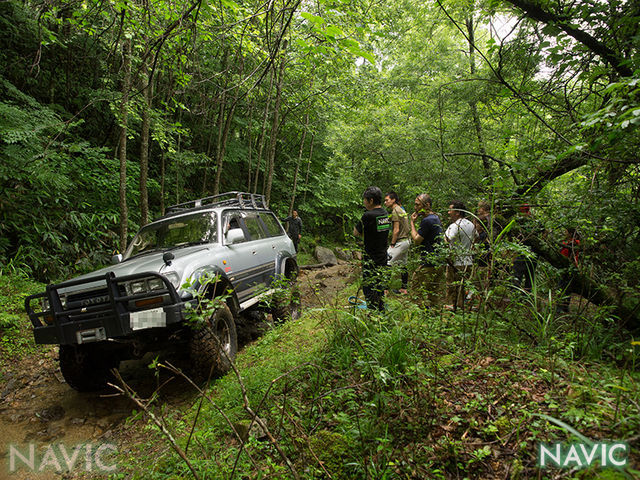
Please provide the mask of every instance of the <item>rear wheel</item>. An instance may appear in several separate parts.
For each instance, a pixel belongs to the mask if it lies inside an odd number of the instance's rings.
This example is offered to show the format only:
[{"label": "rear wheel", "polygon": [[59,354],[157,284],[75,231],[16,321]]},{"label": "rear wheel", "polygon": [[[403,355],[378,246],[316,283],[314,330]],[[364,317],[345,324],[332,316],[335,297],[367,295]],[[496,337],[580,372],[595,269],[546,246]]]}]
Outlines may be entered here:
[{"label": "rear wheel", "polygon": [[198,380],[221,376],[229,370],[237,352],[237,336],[236,327],[233,315],[227,305],[222,304],[217,307],[200,328],[192,332],[189,347],[190,356],[194,373]]},{"label": "rear wheel", "polygon": [[283,323],[290,319],[294,320],[300,318],[300,308],[301,302],[300,293],[295,276],[294,278],[287,279],[284,285],[273,294],[272,301],[271,312],[274,323]]},{"label": "rear wheel", "polygon": [[98,391],[106,388],[108,382],[114,383],[115,379],[114,375],[111,373],[111,369],[118,368],[119,360],[111,353],[97,345],[61,345],[59,351],[59,363],[62,375],[67,383],[74,389],[81,392]]}]

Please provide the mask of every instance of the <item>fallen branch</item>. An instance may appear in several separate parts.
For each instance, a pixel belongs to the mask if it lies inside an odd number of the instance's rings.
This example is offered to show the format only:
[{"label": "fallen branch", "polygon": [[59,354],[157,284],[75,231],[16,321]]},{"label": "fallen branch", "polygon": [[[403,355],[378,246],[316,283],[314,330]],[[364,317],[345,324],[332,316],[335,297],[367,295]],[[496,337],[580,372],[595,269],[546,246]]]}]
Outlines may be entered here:
[{"label": "fallen branch", "polygon": [[[215,408],[229,426],[237,439],[241,445],[241,450],[243,449],[245,442],[237,431],[230,419],[225,413],[213,400],[208,394],[203,390],[190,378],[179,369],[171,364],[170,362],[166,362],[166,364],[160,363],[159,366],[181,377],[193,386],[204,399],[208,400],[211,405]],[[257,464],[248,452],[246,452],[249,459],[256,469],[258,468]]]},{"label": "fallen branch", "polygon": [[[250,431],[253,422],[257,423],[268,438],[270,442],[276,450],[289,469],[293,477],[297,480],[300,478],[294,466],[287,456],[271,433],[266,424],[251,408],[246,389],[240,373],[234,362],[230,362],[232,368],[240,385],[244,408],[252,418],[249,428]],[[292,372],[287,372],[287,373],[271,381],[270,386],[269,386],[261,404],[261,406],[269,391],[277,380],[285,375],[287,375]],[[222,350],[225,355],[227,354]]]},{"label": "fallen branch", "polygon": [[200,478],[184,452],[177,443],[167,428],[139,398],[137,398],[135,391],[128,386],[121,376],[117,369],[113,369],[112,371],[116,378],[122,386],[115,385],[111,383],[108,384],[128,397],[140,408],[148,415],[161,432],[169,441],[172,447],[183,460],[191,471],[195,480],[200,480]]},{"label": "fallen branch", "polygon": [[299,266],[300,271],[301,270],[305,270],[321,268],[332,266],[333,264],[329,262],[328,262],[323,263]]},{"label": "fallen branch", "polygon": [[[251,421],[247,431],[250,431],[254,422],[258,424],[269,440],[272,445],[277,451],[280,457],[289,469],[294,479],[299,480],[300,478],[293,464],[282,449],[277,441],[271,433],[267,425],[261,418],[257,416],[257,412],[251,408],[246,388],[241,375],[234,361],[230,358],[225,350],[221,346],[218,340],[218,348],[229,363],[238,381],[241,391],[244,409],[251,417]],[[299,368],[302,368],[305,364],[299,366],[271,381],[259,405],[258,410],[260,409],[273,385],[280,379],[288,375]],[[231,477],[232,478],[237,467],[238,455]],[[244,447],[244,440],[240,446]],[[216,336],[212,337],[217,340]],[[234,427],[233,430],[237,433]]]}]

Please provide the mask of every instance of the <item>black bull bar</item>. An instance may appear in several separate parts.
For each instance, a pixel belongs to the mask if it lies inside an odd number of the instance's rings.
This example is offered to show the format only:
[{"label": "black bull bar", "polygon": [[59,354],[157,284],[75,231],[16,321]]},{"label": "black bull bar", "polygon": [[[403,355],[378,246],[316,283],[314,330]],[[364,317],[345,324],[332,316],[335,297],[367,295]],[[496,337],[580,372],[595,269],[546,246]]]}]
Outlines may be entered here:
[{"label": "black bull bar", "polygon": [[[45,292],[28,296],[25,300],[25,309],[34,328],[34,336],[36,344],[76,344],[127,336],[133,332],[130,318],[132,313],[161,307],[166,317],[166,325],[183,321],[185,304],[170,281],[164,275],[154,272],[146,272],[117,277],[112,271],[102,276],[97,276],[79,280],[71,280],[58,284],[48,285]],[[97,282],[95,287],[96,297],[70,309],[64,307],[58,290]],[[154,278],[162,280],[164,288],[130,295],[126,293],[124,283]],[[33,301],[43,302],[48,301],[48,308],[41,307],[38,311],[33,308]],[[79,291],[67,292],[70,297]]]}]

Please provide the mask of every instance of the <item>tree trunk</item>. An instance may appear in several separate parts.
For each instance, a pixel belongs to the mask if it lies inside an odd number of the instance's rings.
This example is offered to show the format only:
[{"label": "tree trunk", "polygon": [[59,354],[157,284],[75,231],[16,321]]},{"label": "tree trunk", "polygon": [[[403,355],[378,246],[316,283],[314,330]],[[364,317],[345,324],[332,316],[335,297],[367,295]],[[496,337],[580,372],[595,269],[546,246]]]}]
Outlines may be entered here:
[{"label": "tree trunk", "polygon": [[206,157],[207,159],[205,163],[203,175],[203,179],[201,193],[201,197],[205,196],[207,186],[208,178],[208,171],[210,167],[209,161],[210,157],[213,137],[214,133],[214,129],[211,129],[207,140]]},{"label": "tree trunk", "polygon": [[312,157],[315,137],[315,133],[313,133],[312,136],[310,144],[310,151],[307,166],[305,178],[305,187],[303,197],[303,202],[306,201],[306,197],[309,178],[310,171],[310,167],[312,162]]},{"label": "tree trunk", "polygon": [[[478,142],[479,153],[481,154],[482,161],[485,178],[488,182],[491,182],[491,168],[489,160],[487,156],[480,118],[478,113],[477,104],[474,96],[469,103],[472,115],[473,122]],[[475,42],[473,18],[469,16],[466,20],[466,24],[468,36],[469,50],[469,64],[471,77],[474,77],[476,73],[475,58]]]},{"label": "tree trunk", "polygon": [[221,168],[221,157],[220,153],[221,145],[221,140],[223,135],[224,123],[225,123],[224,118],[226,103],[226,86],[220,98],[220,105],[216,125],[217,135],[215,156],[216,162],[216,172],[213,190],[213,194],[216,195],[219,193],[219,175]]},{"label": "tree trunk", "polygon": [[143,226],[147,224],[149,220],[149,211],[147,182],[148,178],[149,154],[150,105],[152,94],[147,69],[146,60],[142,66],[143,71],[142,80],[143,107],[142,112],[141,138],[140,153],[140,202],[141,216],[140,225]]},{"label": "tree trunk", "polygon": [[258,146],[258,154],[256,168],[256,172],[254,178],[254,182],[253,193],[257,193],[257,188],[260,170],[264,141],[266,134],[266,128],[273,84],[274,78],[274,70],[272,67],[270,74],[270,79],[268,91],[265,101],[265,106],[262,123]]},{"label": "tree trunk", "polygon": [[[176,170],[175,184],[176,192],[176,200],[175,204],[180,204],[180,156],[179,154],[175,156]],[[178,137],[177,141],[176,152],[180,153],[181,145],[181,133],[178,133]],[[180,125],[182,122],[182,109],[181,109],[178,116],[179,121]]]},{"label": "tree trunk", "polygon": [[[216,176],[214,187],[214,195],[217,195],[219,192],[224,159],[229,132],[233,119],[239,96],[240,84],[235,87],[234,97],[227,113],[223,131],[218,133],[222,134],[218,139],[217,155]],[[244,65],[242,62],[239,71],[239,76],[242,76]]]},{"label": "tree trunk", "polygon": [[308,112],[305,116],[305,121],[301,139],[299,153],[294,174],[292,191],[290,204],[289,211],[289,216],[291,216],[294,209],[296,194],[298,176],[304,148],[306,138],[306,134],[309,121],[309,115]]},{"label": "tree trunk", "polygon": [[286,40],[283,44],[283,48],[276,86],[276,93],[274,111],[270,139],[270,145],[268,159],[268,167],[267,182],[265,192],[265,197],[267,205],[269,205],[273,180],[273,176],[275,165],[275,156],[277,144],[280,116],[280,112],[282,97],[282,91],[284,80],[284,73],[286,58],[284,53],[286,50]]},{"label": "tree trunk", "polygon": [[160,175],[161,173],[160,184],[160,205],[161,215],[165,215],[165,206],[164,202],[165,194],[165,158],[166,154],[164,149],[161,154],[161,164],[160,166],[161,170]]},{"label": "tree trunk", "polygon": [[249,110],[248,131],[247,133],[248,137],[247,141],[248,145],[248,159],[247,182],[247,187],[246,191],[251,192],[252,159],[252,152],[253,148],[252,141],[252,132],[253,110],[254,105],[253,102],[253,97],[250,103]]},{"label": "tree trunk", "polygon": [[119,143],[119,156],[120,166],[119,189],[120,219],[120,235],[119,242],[120,252],[124,252],[127,246],[128,230],[128,211],[126,193],[127,169],[127,119],[129,94],[131,83],[131,39],[125,39],[123,46],[123,66],[124,76],[122,84],[122,96],[120,110],[120,119],[121,125]]}]

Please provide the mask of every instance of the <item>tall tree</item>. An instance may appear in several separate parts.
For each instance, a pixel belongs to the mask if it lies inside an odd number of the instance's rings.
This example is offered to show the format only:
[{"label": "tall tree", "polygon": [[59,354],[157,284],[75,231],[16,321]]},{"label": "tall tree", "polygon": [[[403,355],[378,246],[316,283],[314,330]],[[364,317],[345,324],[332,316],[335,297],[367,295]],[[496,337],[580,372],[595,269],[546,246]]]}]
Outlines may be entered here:
[{"label": "tall tree", "polygon": [[282,94],[284,82],[284,76],[286,61],[286,54],[287,40],[283,42],[282,50],[279,55],[279,64],[277,76],[275,101],[270,136],[270,142],[268,154],[268,170],[266,176],[267,181],[266,185],[265,196],[267,204],[269,204],[271,195],[271,190],[273,182],[273,176],[275,165],[275,161],[278,133],[280,126],[280,112],[282,101]]},{"label": "tall tree", "polygon": [[[469,102],[474,126],[477,138],[478,148],[481,157],[485,178],[491,183],[491,166],[486,151],[482,128],[481,120],[478,111],[478,103],[476,97],[472,96]],[[469,51],[469,71],[472,81],[476,75],[475,44],[475,38],[473,12],[467,18],[465,23],[467,28]]]},{"label": "tall tree", "polygon": [[129,97],[131,86],[131,38],[125,38],[122,48],[123,66],[123,77],[121,89],[121,100],[119,122],[120,120],[120,131],[118,148],[120,168],[119,185],[120,223],[120,239],[119,244],[121,253],[126,250],[128,239],[128,219],[127,190],[127,127],[128,117]]},{"label": "tall tree", "polygon": [[141,75],[142,105],[142,120],[140,142],[140,215],[141,213],[140,225],[142,226],[147,224],[149,220],[149,207],[147,183],[148,179],[149,155],[150,144],[149,140],[151,99],[153,96],[150,79],[147,73],[147,65],[144,59],[141,67],[143,74]]},{"label": "tall tree", "polygon": [[293,177],[291,196],[290,204],[289,209],[289,215],[292,215],[294,208],[296,198],[298,179],[299,172],[305,145],[307,130],[309,122],[309,113],[305,114],[305,119],[301,137],[300,146],[297,159],[295,165],[295,169]]},{"label": "tall tree", "polygon": [[261,130],[258,142],[258,148],[256,164],[256,171],[254,177],[253,193],[257,193],[257,188],[260,170],[262,156],[265,140],[267,128],[267,124],[273,84],[274,82],[275,72],[273,68],[271,68],[269,74],[269,86],[265,100],[265,104],[262,121]]}]

